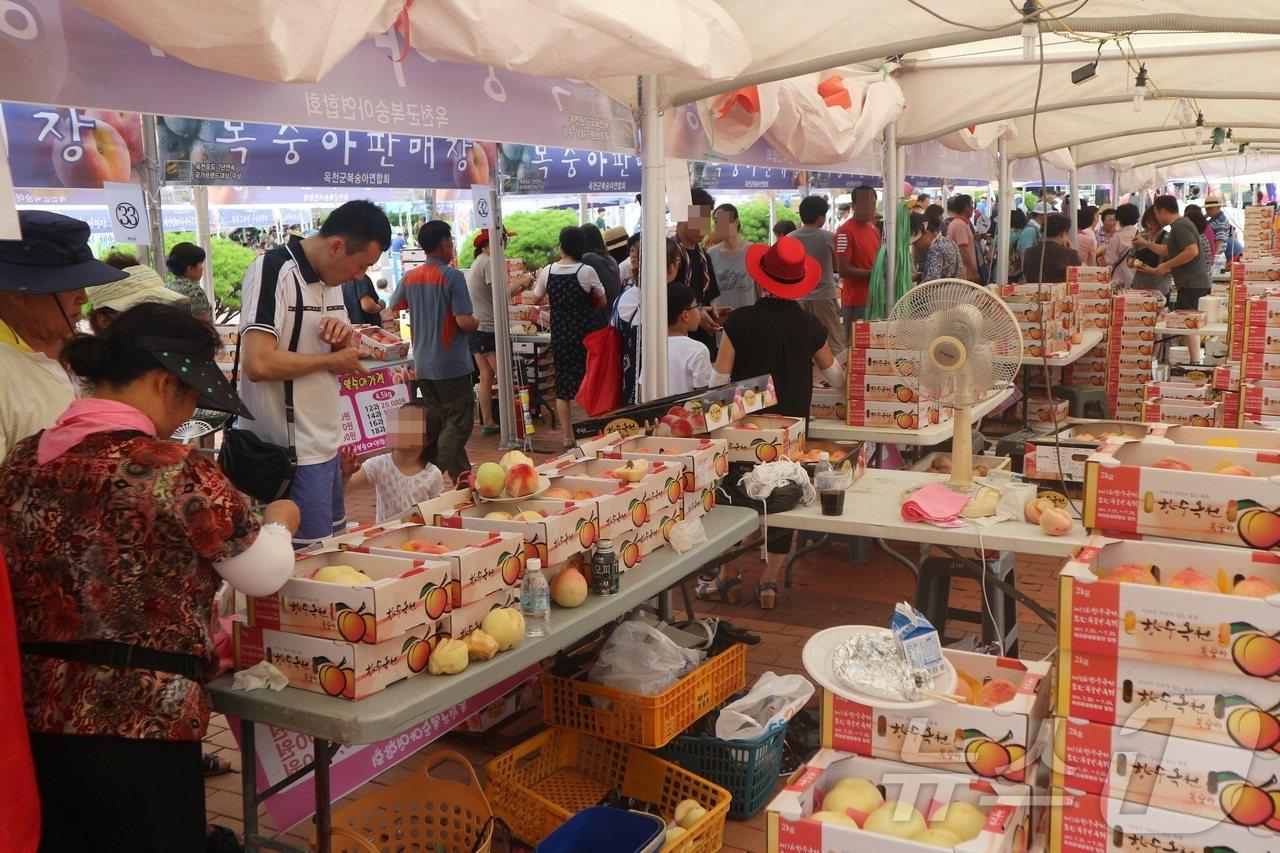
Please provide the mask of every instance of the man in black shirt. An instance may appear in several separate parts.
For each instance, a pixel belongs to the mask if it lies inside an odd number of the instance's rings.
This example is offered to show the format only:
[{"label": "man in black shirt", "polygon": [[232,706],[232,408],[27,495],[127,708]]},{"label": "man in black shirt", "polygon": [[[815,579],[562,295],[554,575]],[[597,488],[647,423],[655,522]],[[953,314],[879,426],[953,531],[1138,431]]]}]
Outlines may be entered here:
[{"label": "man in black shirt", "polygon": [[1022,266],[1025,279],[1028,283],[1058,283],[1065,282],[1067,268],[1080,265],[1078,252],[1070,245],[1069,233],[1072,223],[1068,216],[1061,214],[1050,214],[1047,218],[1045,229],[1045,239],[1025,251],[1022,256]]},{"label": "man in black shirt", "polygon": [[343,300],[351,323],[355,325],[363,324],[381,326],[381,312],[385,306],[378,298],[376,290],[370,277],[366,275],[359,279],[347,282],[342,285]]},{"label": "man in black shirt", "polygon": [[676,224],[676,237],[682,251],[676,280],[690,286],[703,309],[699,327],[688,336],[699,341],[708,346],[713,362],[717,353],[716,334],[721,330],[712,303],[720,294],[714,270],[702,241],[711,230],[714,200],[706,190],[700,187],[695,187],[691,189],[692,205],[689,209],[687,219]]}]

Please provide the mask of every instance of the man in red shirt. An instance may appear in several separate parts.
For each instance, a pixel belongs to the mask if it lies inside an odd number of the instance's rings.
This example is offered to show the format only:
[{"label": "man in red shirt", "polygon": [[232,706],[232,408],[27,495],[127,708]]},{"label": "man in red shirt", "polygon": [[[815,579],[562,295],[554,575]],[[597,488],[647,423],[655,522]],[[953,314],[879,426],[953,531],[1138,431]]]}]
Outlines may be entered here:
[{"label": "man in red shirt", "polygon": [[966,194],[958,194],[949,198],[948,207],[953,216],[947,227],[947,235],[956,245],[960,252],[966,279],[977,284],[981,282],[978,265],[976,239],[971,222],[974,210],[972,197]]},{"label": "man in red shirt", "polygon": [[841,278],[841,304],[843,309],[847,340],[852,341],[850,333],[853,321],[863,317],[868,297],[869,280],[881,242],[880,235],[874,221],[877,197],[874,188],[863,184],[853,191],[853,216],[842,224],[836,232],[835,247],[837,270]]}]

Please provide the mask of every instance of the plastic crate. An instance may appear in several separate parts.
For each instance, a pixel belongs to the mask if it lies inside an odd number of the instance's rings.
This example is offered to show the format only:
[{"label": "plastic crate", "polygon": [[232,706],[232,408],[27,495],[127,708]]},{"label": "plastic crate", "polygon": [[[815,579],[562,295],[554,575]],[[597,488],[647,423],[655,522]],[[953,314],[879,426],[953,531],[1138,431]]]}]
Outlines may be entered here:
[{"label": "plastic crate", "polygon": [[610,853],[656,853],[663,847],[666,825],[662,819],[654,815],[602,806],[581,810],[537,845],[534,853],[597,853],[600,849],[600,838],[608,838]]},{"label": "plastic crate", "polygon": [[[661,748],[746,684],[746,646],[738,643],[706,661],[666,690],[651,696],[623,691],[573,678],[544,674],[541,679],[543,715],[547,724],[584,732],[612,740],[651,749]],[[595,700],[605,707],[596,707]]]},{"label": "plastic crate", "polygon": [[712,853],[721,849],[724,827],[732,796],[727,790],[655,755],[635,747],[560,728],[550,728],[490,761],[485,767],[486,795],[495,815],[505,821],[517,837],[528,844],[537,844],[579,811],[596,805],[613,791],[657,805],[665,822],[673,819],[676,805],[686,799],[696,799],[708,812],[679,839],[663,848],[664,853]]},{"label": "plastic crate", "polygon": [[721,740],[711,735],[680,735],[660,751],[659,755],[689,771],[729,790],[733,798],[728,817],[739,820],[750,819],[769,801],[778,783],[783,759],[786,729],[784,725],[756,740],[744,741]]}]

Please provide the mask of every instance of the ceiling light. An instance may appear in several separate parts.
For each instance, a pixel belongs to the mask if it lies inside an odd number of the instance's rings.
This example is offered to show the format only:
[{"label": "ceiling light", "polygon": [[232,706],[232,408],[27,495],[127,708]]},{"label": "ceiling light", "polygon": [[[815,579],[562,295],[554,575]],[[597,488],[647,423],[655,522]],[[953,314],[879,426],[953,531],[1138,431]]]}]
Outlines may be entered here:
[{"label": "ceiling light", "polygon": [[1036,61],[1039,32],[1038,23],[1038,8],[1034,0],[1026,0],[1022,8],[1023,20],[1021,31],[1024,61]]},{"label": "ceiling light", "polygon": [[1133,112],[1140,112],[1142,108],[1142,104],[1147,92],[1147,84],[1148,78],[1145,64],[1142,64],[1135,80],[1132,92],[1133,96]]}]

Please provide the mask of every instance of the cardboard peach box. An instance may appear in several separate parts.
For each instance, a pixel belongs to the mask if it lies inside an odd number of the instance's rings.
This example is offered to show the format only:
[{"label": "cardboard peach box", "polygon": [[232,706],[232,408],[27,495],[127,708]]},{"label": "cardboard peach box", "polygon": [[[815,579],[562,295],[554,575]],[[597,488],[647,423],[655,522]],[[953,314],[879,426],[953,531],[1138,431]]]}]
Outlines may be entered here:
[{"label": "cardboard peach box", "polygon": [[1233,823],[1150,807],[1137,807],[1120,799],[1053,788],[1051,792],[1051,806],[1048,853],[1275,853],[1276,837],[1268,832],[1259,833]]},{"label": "cardboard peach box", "polygon": [[1259,419],[1264,416],[1273,416],[1280,415],[1280,382],[1271,382],[1263,380],[1245,382],[1241,390],[1242,415],[1249,419]]},{"label": "cardboard peach box", "polygon": [[[273,595],[248,599],[248,626],[373,645],[399,636],[428,620],[427,611],[440,614],[448,610],[453,581],[450,565],[432,558],[418,560],[416,555],[379,556],[334,548],[302,553],[295,558],[295,576]],[[324,566],[348,565],[373,579],[371,583],[356,585],[319,581],[309,577]]]},{"label": "cardboard peach box", "polygon": [[[520,537],[522,557],[520,571],[514,580],[508,580],[509,572],[517,568],[513,564],[504,566],[504,579],[509,587],[516,587],[525,574],[524,561],[537,556],[547,567],[561,564],[578,553],[589,551],[599,536],[599,524],[594,501],[589,498],[575,502],[529,500],[516,503],[475,503],[470,501],[471,493],[463,489],[457,492],[446,492],[434,500],[421,502],[418,509],[425,523],[435,527]],[[491,512],[506,512],[509,516],[525,511],[545,513],[538,521],[510,519],[488,519]]]},{"label": "cardboard peach box", "polygon": [[358,325],[354,327],[357,337],[357,346],[363,351],[367,352],[370,358],[386,361],[402,359],[408,357],[410,344],[402,340],[396,335],[378,326]]},{"label": "cardboard peach box", "polygon": [[1023,284],[1010,284],[1002,285],[1000,295],[1006,299],[1012,298],[1019,301],[1037,301],[1043,303],[1059,303],[1069,295],[1067,284],[1063,283]]},{"label": "cardboard peach box", "polygon": [[868,321],[858,320],[853,323],[850,346],[855,349],[885,349],[887,345],[887,339],[888,321]]},{"label": "cardboard peach box", "polygon": [[851,401],[848,425],[883,429],[916,430],[943,422],[951,418],[950,410],[943,411],[935,401],[924,400],[911,403],[881,403],[866,401],[860,404]]},{"label": "cardboard peach box", "polygon": [[1171,380],[1169,381],[1149,381],[1144,384],[1144,397],[1148,399],[1162,398],[1166,401],[1189,401],[1210,402],[1213,398],[1213,388],[1206,383],[1196,383]]},{"label": "cardboard peach box", "polygon": [[1274,731],[1274,706],[1280,699],[1280,684],[1266,679],[1214,671],[1208,677],[1203,669],[1072,650],[1062,656],[1057,674],[1056,712],[1060,718],[1087,722],[1100,728],[1112,726],[1236,748],[1256,747],[1274,757],[1267,745]]},{"label": "cardboard peach box", "polygon": [[1166,314],[1164,326],[1170,328],[1195,330],[1207,326],[1207,316],[1204,311],[1184,310],[1172,310]]},{"label": "cardboard peach box", "polygon": [[815,387],[812,392],[811,406],[810,411],[811,418],[836,420],[843,423],[847,416],[848,397],[846,389],[838,389],[823,387]]},{"label": "cardboard peach box", "polygon": [[[1264,678],[1280,675],[1280,642],[1270,637],[1280,630],[1280,608],[1265,599],[1220,593],[1253,576],[1280,584],[1280,556],[1265,550],[1217,547],[1156,540],[1119,540],[1095,535],[1067,561],[1060,575],[1059,647],[1064,657],[1074,651]],[[1108,573],[1126,566],[1148,567],[1157,584],[1102,580]],[[1191,581],[1203,583],[1207,577],[1216,591],[1202,591],[1186,586]],[[1205,578],[1178,577],[1187,567],[1201,573]],[[1280,519],[1269,514],[1266,522],[1280,528]],[[1063,675],[1071,664],[1061,663]],[[1139,442],[1129,447],[1148,447]]]},{"label": "cardboard peach box", "polygon": [[493,609],[519,605],[519,590],[515,588],[505,588],[465,605],[453,609],[427,622],[426,633],[434,638],[433,647],[440,639],[446,636],[459,639],[480,627],[486,615]]},{"label": "cardboard peach box", "polygon": [[1111,348],[1110,357],[1113,363],[1121,357],[1127,357],[1135,359],[1140,356],[1149,364],[1155,350],[1154,336],[1141,336],[1137,334],[1123,334],[1113,338]]},{"label": "cardboard peach box", "polygon": [[1083,286],[1087,284],[1108,284],[1111,279],[1109,266],[1082,265],[1067,268],[1067,283]]},{"label": "cardboard peach box", "polygon": [[1057,433],[1028,439],[1024,459],[1024,477],[1035,479],[1064,480],[1068,482],[1083,482],[1085,478],[1086,462],[1106,440],[1140,440],[1148,435],[1151,429],[1148,425],[1116,421],[1086,421],[1072,424]]},{"label": "cardboard peach box", "polygon": [[1050,714],[1051,664],[943,649],[944,656],[961,672],[965,690],[976,696],[986,684],[998,678],[1006,684],[987,687],[988,701],[1005,700],[991,706],[937,702],[920,710],[892,710],[862,704],[823,690],[821,734],[823,747],[952,772],[1014,782],[1024,782],[1025,770],[1041,757],[1035,750],[1042,721]]},{"label": "cardboard peach box", "polygon": [[1026,850],[1032,788],[1025,785],[995,782],[970,776],[935,771],[929,772],[907,765],[822,748],[809,760],[802,772],[769,803],[766,816],[767,852],[778,853],[924,853],[936,847],[816,821],[809,816],[820,810],[825,796],[841,779],[854,778],[866,779],[879,787],[886,801],[908,802],[927,819],[947,802],[967,802],[987,812],[987,822],[977,837],[954,848],[959,853],[1011,853]]},{"label": "cardboard peach box", "polygon": [[[345,548],[353,551],[401,557],[407,553],[419,553],[404,547],[411,543],[422,542],[435,543],[449,550],[431,555],[433,559],[446,562],[450,565],[452,578],[450,582],[451,603],[456,606],[465,605],[505,587],[518,585],[524,569],[524,541],[521,535],[511,532],[467,530],[447,525],[435,526],[404,522],[369,529],[346,538]],[[428,510],[434,518],[436,503],[455,499],[450,492],[429,503]]]},{"label": "cardboard peach box", "polygon": [[1244,380],[1265,380],[1280,381],[1280,353],[1245,352],[1242,362],[1242,376]]},{"label": "cardboard peach box", "polygon": [[636,488],[640,493],[639,498],[648,504],[650,516],[669,506],[676,506],[684,504],[677,489],[682,489],[683,466],[677,463],[651,462],[647,470],[636,482],[630,483],[619,480],[613,476],[615,471],[627,464],[629,460],[598,458],[586,458],[558,466],[559,475],[563,477],[610,481],[615,486],[628,485]]},{"label": "cardboard peach box", "polygon": [[638,437],[627,440],[600,453],[600,457],[615,459],[642,459],[682,466],[683,471],[681,481],[685,492],[690,492],[712,486],[728,472],[728,444],[726,440],[713,438]]},{"label": "cardboard peach box", "polygon": [[1187,445],[1241,449],[1270,450],[1280,452],[1280,435],[1273,432],[1242,429],[1202,428],[1167,425],[1153,430],[1150,436],[1146,439],[1149,443],[1169,445]]},{"label": "cardboard peach box", "polygon": [[1265,328],[1248,328],[1245,346],[1245,352],[1272,353],[1280,353],[1280,327],[1267,327]]},{"label": "cardboard peach box", "polygon": [[1005,301],[1021,327],[1030,324],[1049,323],[1058,318],[1060,303],[1056,302],[1048,303],[1043,303],[1031,297],[1018,297],[1016,300],[1012,299]]},{"label": "cardboard peach box", "polygon": [[1243,293],[1245,297],[1242,303],[1244,310],[1243,326],[1251,330],[1255,330],[1271,328],[1280,328],[1280,296],[1276,295],[1276,289],[1270,288],[1261,293],[1254,294],[1247,291]]},{"label": "cardboard peach box", "polygon": [[380,692],[393,683],[425,671],[430,652],[439,639],[429,633],[424,623],[402,635],[374,645],[321,638],[234,623],[233,648],[236,670],[247,669],[264,660],[278,668],[288,680],[290,686],[329,696],[358,700]]},{"label": "cardboard peach box", "polygon": [[[1160,536],[1241,547],[1253,546],[1266,550],[1280,543],[1280,528],[1272,535],[1273,526],[1280,526],[1280,518],[1270,512],[1280,506],[1280,453],[1236,449],[1184,446],[1174,449],[1146,441],[1104,446],[1087,464],[1084,523],[1087,528]],[[1223,462],[1239,466],[1253,473],[1252,477],[1210,473]],[[1191,472],[1154,466],[1170,456],[1191,467]]]},{"label": "cardboard peach box", "polygon": [[1280,756],[1273,752],[1250,752],[1245,749],[1178,738],[1156,733],[1061,719],[1055,721],[1056,737],[1053,746],[1053,786],[1091,794],[1104,795],[1178,813],[1232,822],[1224,803],[1232,784],[1264,789],[1274,782],[1280,769]]},{"label": "cardboard peach box", "polygon": [[727,441],[728,462],[771,462],[794,453],[803,452],[805,439],[805,419],[776,415],[753,415],[711,433],[712,438]]},{"label": "cardboard peach box", "polygon": [[1030,422],[1043,424],[1056,422],[1065,423],[1069,412],[1069,402],[1065,400],[1051,399],[1040,397],[1029,397],[1027,401],[1027,417]]},{"label": "cardboard peach box", "polygon": [[859,377],[850,377],[848,387],[850,403],[855,403],[859,401],[912,403],[920,398],[918,380],[912,377],[867,375]]},{"label": "cardboard peach box", "polygon": [[846,368],[846,373],[849,377],[870,375],[885,376],[897,376],[894,367],[894,363],[886,349],[852,349],[847,351]]},{"label": "cardboard peach box", "polygon": [[1210,427],[1222,425],[1222,403],[1204,403],[1186,400],[1167,400],[1163,398],[1148,399],[1143,404],[1142,417],[1144,421],[1176,424],[1191,426]]}]

